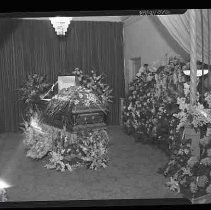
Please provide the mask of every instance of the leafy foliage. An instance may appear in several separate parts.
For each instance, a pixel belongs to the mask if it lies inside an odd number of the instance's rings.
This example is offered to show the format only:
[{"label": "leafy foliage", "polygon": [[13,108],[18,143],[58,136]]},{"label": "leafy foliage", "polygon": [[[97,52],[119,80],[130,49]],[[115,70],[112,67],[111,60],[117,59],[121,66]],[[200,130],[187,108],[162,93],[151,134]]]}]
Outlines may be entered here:
[{"label": "leafy foliage", "polygon": [[39,100],[40,100],[40,96],[45,93],[45,92],[50,86],[50,84],[46,82],[46,76],[41,76],[37,74],[33,74],[35,75],[28,75],[28,76],[22,87],[19,89],[18,90],[19,96],[19,100],[22,101],[25,106],[25,111],[26,115],[30,113],[32,113],[37,110],[36,109],[35,102]]},{"label": "leafy foliage", "polygon": [[102,129],[96,130],[87,130],[81,131],[76,134],[73,133],[69,135],[59,134],[57,138],[54,142],[53,150],[50,154],[51,156],[50,161],[51,162],[44,166],[50,169],[54,169],[62,171],[68,170],[71,171],[75,168],[84,166],[92,169],[96,170],[101,167],[107,167],[108,161],[108,144],[109,138],[106,130]]},{"label": "leafy foliage", "polygon": [[40,119],[38,114],[34,114],[29,123],[25,122],[24,134],[24,138],[23,142],[27,151],[27,157],[34,159],[40,159],[48,155],[50,156],[49,163],[44,166],[50,169],[54,169],[62,171],[68,170],[71,171],[75,168],[84,166],[92,169],[96,170],[101,167],[106,168],[109,160],[108,155],[108,149],[109,137],[107,133],[106,129],[81,130],[76,133],[71,133],[66,131],[65,127],[62,129],[58,129],[54,127],[44,124]]},{"label": "leafy foliage", "polygon": [[158,68],[154,68],[146,66],[140,70],[135,80],[130,84],[129,91],[123,113],[125,126],[133,128],[134,132],[138,133],[142,133],[150,139],[154,139],[153,143],[164,142],[168,145],[170,159],[168,163],[161,171],[165,176],[171,178],[167,185],[171,190],[183,193],[188,198],[198,197],[211,192],[211,133],[208,127],[206,136],[201,135],[200,144],[200,157],[196,157],[192,155],[191,146],[191,139],[185,139],[184,131],[187,126],[195,128],[198,132],[211,124],[211,96],[210,92],[205,92],[205,100],[202,104],[199,92],[197,92],[197,103],[193,106],[190,105],[190,87],[188,79],[183,73],[186,68],[189,69],[189,63],[182,63],[176,56],[168,59],[168,65],[162,65]]},{"label": "leafy foliage", "polygon": [[176,104],[176,100],[178,96],[184,96],[183,87],[184,84],[187,79],[184,74],[182,69],[185,64],[177,57],[169,57],[167,64],[156,67],[146,65],[140,69],[139,73],[136,75],[136,79],[129,85],[129,91],[124,108],[123,113],[124,124],[126,128],[131,128],[136,133],[140,133],[142,137],[147,138],[146,137],[156,144],[163,142],[168,146],[168,150],[173,148],[177,142],[177,136],[173,134],[175,134],[175,124],[179,121],[172,114],[178,111],[178,105]]},{"label": "leafy foliage", "polygon": [[[200,140],[201,153],[200,157],[192,156],[190,148],[190,141],[185,140],[176,154],[172,155],[171,159],[168,164],[164,171],[165,176],[168,177],[176,183],[180,192],[184,194],[186,197],[191,198],[199,197],[208,193],[210,193],[211,177],[211,157],[207,155],[209,155],[209,150],[211,147],[211,136],[207,136]],[[172,183],[168,181],[168,185],[172,190]],[[204,144],[206,138],[207,144]]]},{"label": "leafy foliage", "polygon": [[165,176],[169,177],[174,182],[168,182],[169,189],[173,189],[176,182],[180,192],[182,192],[186,197],[191,198],[199,197],[208,193],[210,193],[211,175],[211,159],[210,155],[211,147],[211,134],[209,126],[211,121],[210,118],[211,114],[210,109],[210,97],[209,92],[205,93],[205,100],[204,104],[199,103],[199,95],[198,93],[197,104],[194,106],[190,106],[190,94],[189,88],[187,85],[185,88],[185,98],[178,98],[179,109],[178,113],[173,115],[179,120],[176,131],[184,129],[187,126],[194,128],[199,132],[203,125],[206,125],[206,136],[201,135],[202,137],[199,142],[200,144],[200,156],[198,157],[192,155],[190,147],[192,142],[185,139],[183,139],[183,142],[175,153],[172,155],[170,160],[165,168],[163,172]]},{"label": "leafy foliage", "polygon": [[56,129],[50,127],[42,123],[38,114],[39,113],[34,113],[31,117],[29,122],[25,121],[24,124],[23,133],[24,137],[23,142],[27,151],[27,157],[30,157],[34,159],[38,159],[42,158],[47,155],[50,150],[51,152],[52,146],[52,140],[56,134]]},{"label": "leafy foliage", "polygon": [[80,85],[88,89],[92,90],[93,93],[99,98],[101,102],[107,106],[108,104],[112,102],[113,95],[112,97],[111,93],[112,95],[112,89],[110,89],[109,85],[105,83],[105,75],[101,75],[97,76],[97,74],[93,71],[92,70],[90,75],[85,75],[83,72],[83,71],[78,68],[77,68],[71,73],[79,78]]}]

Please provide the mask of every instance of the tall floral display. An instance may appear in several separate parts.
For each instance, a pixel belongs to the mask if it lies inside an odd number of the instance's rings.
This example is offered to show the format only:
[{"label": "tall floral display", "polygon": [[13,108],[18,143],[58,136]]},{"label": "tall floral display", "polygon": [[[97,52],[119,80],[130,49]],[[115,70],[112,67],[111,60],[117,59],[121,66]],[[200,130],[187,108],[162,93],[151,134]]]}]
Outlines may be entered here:
[{"label": "tall floral display", "polygon": [[[173,115],[179,120],[177,126],[177,132],[182,131],[183,133],[178,150],[174,152],[171,156],[170,160],[164,168],[163,172],[165,176],[171,178],[167,185],[170,189],[174,191],[181,192],[186,197],[191,199],[200,197],[207,194],[211,194],[211,153],[210,155],[211,147],[211,134],[210,130],[211,116],[211,105],[210,100],[211,96],[210,92],[205,92],[203,104],[200,100],[199,93],[197,93],[197,101],[193,108],[190,104],[190,88],[187,83],[184,88],[185,97],[177,98],[177,102],[179,106],[179,112]],[[193,141],[185,135],[186,131],[188,127],[192,128],[200,134],[199,141],[199,155],[194,154],[191,146]]]},{"label": "tall floral display", "polygon": [[158,67],[148,66],[142,67],[139,72],[136,76],[135,80],[129,85],[129,91],[124,108],[123,113],[124,124],[126,129],[132,131],[141,141],[152,142],[158,144],[163,143],[168,147],[164,150],[167,151],[176,144],[175,139],[171,136],[175,127],[175,123],[178,121],[171,115],[179,108],[176,104],[176,98],[183,95],[183,85],[187,79],[184,74],[182,69],[185,63],[181,61],[179,57],[169,57],[167,64],[158,65]]},{"label": "tall floral display", "polygon": [[[197,84],[196,103],[193,107],[190,103],[190,77],[183,74],[184,70],[190,70],[190,63],[185,63],[176,57],[170,57],[165,65],[160,65],[156,68],[146,66],[140,70],[135,79],[130,85],[129,92],[123,112],[125,129],[131,132],[137,137],[142,140],[156,144],[163,142],[168,146],[166,150],[169,156],[169,161],[159,172],[163,173],[170,180],[165,184],[172,190],[181,193],[186,197],[191,199],[200,197],[211,193],[211,114],[211,92],[204,87],[205,94],[202,97],[201,89],[200,78],[197,79]],[[195,131],[194,136],[191,130]]]}]

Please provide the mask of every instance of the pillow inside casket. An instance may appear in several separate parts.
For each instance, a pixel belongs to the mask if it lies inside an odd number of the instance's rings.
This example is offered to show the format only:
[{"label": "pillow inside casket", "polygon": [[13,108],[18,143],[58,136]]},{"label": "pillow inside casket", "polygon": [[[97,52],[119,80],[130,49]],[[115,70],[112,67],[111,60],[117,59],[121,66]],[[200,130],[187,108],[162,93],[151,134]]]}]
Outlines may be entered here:
[{"label": "pillow inside casket", "polygon": [[61,128],[65,125],[67,129],[72,130],[76,129],[77,127],[84,126],[91,126],[93,127],[99,125],[105,125],[106,121],[107,110],[105,106],[99,99],[96,94],[95,94],[90,90],[80,86],[74,86],[69,88],[61,90],[59,94],[55,95],[48,103],[46,107],[43,112],[43,119],[49,124]]}]

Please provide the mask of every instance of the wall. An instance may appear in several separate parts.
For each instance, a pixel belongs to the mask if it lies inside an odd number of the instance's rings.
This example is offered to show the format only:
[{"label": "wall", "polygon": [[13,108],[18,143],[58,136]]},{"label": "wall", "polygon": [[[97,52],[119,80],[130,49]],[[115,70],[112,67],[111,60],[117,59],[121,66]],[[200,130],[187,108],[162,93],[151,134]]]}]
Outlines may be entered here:
[{"label": "wall", "polygon": [[141,57],[141,61],[142,65],[145,64],[151,64],[155,61],[162,58],[167,53],[173,54],[178,54],[182,56],[186,60],[188,59],[188,55],[177,43],[170,35],[163,25],[159,21],[156,16],[143,16],[138,18],[135,22],[130,23],[126,23],[124,27],[124,46],[125,68],[125,87],[127,92],[129,74],[128,59],[135,57]]}]

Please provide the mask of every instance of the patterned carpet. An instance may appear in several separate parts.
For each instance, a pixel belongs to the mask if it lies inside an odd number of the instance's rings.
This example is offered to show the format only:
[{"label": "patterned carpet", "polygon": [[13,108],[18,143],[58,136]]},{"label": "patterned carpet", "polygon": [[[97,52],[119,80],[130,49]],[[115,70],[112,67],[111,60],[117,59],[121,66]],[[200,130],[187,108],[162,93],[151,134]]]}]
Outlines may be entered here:
[{"label": "patterned carpet", "polygon": [[43,167],[47,161],[46,158],[42,160],[33,160],[26,158],[22,142],[22,138],[21,134],[0,134],[0,178],[12,185],[7,191],[8,201],[28,201],[73,200],[113,199],[133,199],[156,198],[167,198],[180,197],[182,196],[171,192],[165,187],[165,178],[161,175],[157,173],[157,169],[167,161],[167,157],[157,148],[139,143],[135,143],[133,138],[124,134],[119,126],[109,127],[109,132],[111,144],[110,151],[110,164],[108,168],[95,171],[84,169],[77,169],[72,172],[66,172],[62,173],[54,170],[48,170]]}]

